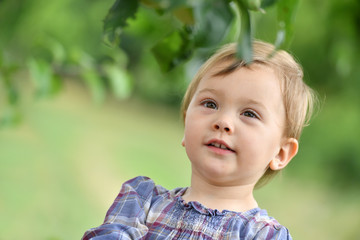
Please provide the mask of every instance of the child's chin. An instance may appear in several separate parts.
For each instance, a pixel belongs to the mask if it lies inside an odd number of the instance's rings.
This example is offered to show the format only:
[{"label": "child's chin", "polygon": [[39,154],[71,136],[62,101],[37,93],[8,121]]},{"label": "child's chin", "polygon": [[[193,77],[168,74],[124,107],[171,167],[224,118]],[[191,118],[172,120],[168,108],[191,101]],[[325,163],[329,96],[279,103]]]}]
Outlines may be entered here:
[{"label": "child's chin", "polygon": [[219,182],[227,181],[229,178],[231,174],[227,169],[222,169],[219,167],[214,167],[207,169],[207,173],[208,177],[214,181]]}]

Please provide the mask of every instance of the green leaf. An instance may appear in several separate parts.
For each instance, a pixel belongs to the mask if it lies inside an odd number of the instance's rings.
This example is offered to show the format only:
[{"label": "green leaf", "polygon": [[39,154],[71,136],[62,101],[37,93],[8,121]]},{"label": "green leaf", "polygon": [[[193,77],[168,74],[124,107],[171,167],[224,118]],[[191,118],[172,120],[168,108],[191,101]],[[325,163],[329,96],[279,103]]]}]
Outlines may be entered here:
[{"label": "green leaf", "polygon": [[193,30],[193,36],[195,44],[195,47],[214,47],[219,44],[223,40],[230,28],[232,21],[234,18],[234,13],[227,1],[208,0],[201,3],[203,4],[196,5],[194,8],[195,24]]},{"label": "green leaf", "polygon": [[141,0],[141,3],[146,6],[150,8],[157,9],[161,9],[160,3],[158,1],[150,0]]},{"label": "green leaf", "polygon": [[241,22],[241,30],[240,37],[238,40],[237,57],[241,59],[247,63],[251,63],[253,59],[252,40],[252,35],[251,22],[249,10],[245,7],[245,5],[239,0],[237,1],[240,12]]},{"label": "green leaf", "polygon": [[59,78],[53,74],[52,68],[50,64],[42,59],[38,59],[30,58],[28,61],[28,66],[30,73],[31,78],[36,90],[36,96],[41,97],[48,97],[52,96],[56,93],[57,93],[61,86],[61,83]]},{"label": "green leaf", "polygon": [[278,1],[277,10],[277,14],[278,28],[277,37],[275,43],[275,45],[276,49],[281,48],[288,48],[291,42],[294,32],[293,25],[294,27],[295,18],[298,7],[299,0],[280,0]]},{"label": "green leaf", "polygon": [[132,85],[133,81],[131,76],[126,70],[119,68],[119,66],[112,64],[107,64],[103,66],[103,68],[110,82],[111,88],[113,92],[115,97],[118,99],[124,99],[130,97],[130,96],[132,92]]},{"label": "green leaf", "polygon": [[261,3],[261,8],[266,8],[271,6],[275,4],[277,4],[275,3],[279,0],[263,0]]},{"label": "green leaf", "polygon": [[234,18],[229,27],[229,30],[227,34],[223,40],[224,43],[235,42],[233,41],[238,41],[238,40],[240,36],[241,29],[240,24],[241,26],[240,15],[240,11],[237,5],[233,2],[230,3],[231,11],[233,12]]},{"label": "green leaf", "polygon": [[147,6],[157,10],[161,10],[161,12],[167,12],[175,9],[181,6],[182,6],[186,5],[187,1],[188,0],[175,0],[177,1],[171,0],[141,0],[142,3]]},{"label": "green leaf", "polygon": [[85,52],[80,49],[74,48],[71,53],[73,61],[81,67],[81,71],[80,74],[86,85],[89,89],[91,93],[92,98],[95,103],[100,104],[104,102],[106,94],[106,91],[103,79],[100,76],[99,72],[96,70],[97,68],[95,60],[92,56]]},{"label": "green leaf", "polygon": [[53,62],[60,65],[66,61],[66,52],[64,46],[58,41],[54,39],[50,39],[48,42],[48,44],[49,48],[52,53],[53,58]]},{"label": "green leaf", "polygon": [[261,10],[261,0],[241,0],[244,6],[249,10],[257,11]]},{"label": "green leaf", "polygon": [[95,70],[91,69],[84,69],[84,70],[81,75],[86,84],[90,91],[93,99],[95,103],[99,104],[104,102],[106,94],[106,91],[102,80],[99,75]]},{"label": "green leaf", "polygon": [[162,71],[166,72],[171,70],[179,64],[188,59],[192,52],[193,47],[193,43],[190,39],[190,33],[186,27],[185,28],[177,31],[175,31],[168,35],[157,43],[151,50],[155,57]]},{"label": "green leaf", "polygon": [[194,25],[195,23],[194,15],[193,10],[193,8],[187,7],[182,7],[175,9],[173,12],[174,16],[178,18],[183,24],[190,25]]},{"label": "green leaf", "polygon": [[110,9],[104,21],[104,39],[108,44],[113,45],[118,45],[119,41],[120,34],[123,27],[127,26],[127,20],[130,18],[135,18],[135,14],[137,11],[139,4],[139,0],[116,0],[112,7]]}]

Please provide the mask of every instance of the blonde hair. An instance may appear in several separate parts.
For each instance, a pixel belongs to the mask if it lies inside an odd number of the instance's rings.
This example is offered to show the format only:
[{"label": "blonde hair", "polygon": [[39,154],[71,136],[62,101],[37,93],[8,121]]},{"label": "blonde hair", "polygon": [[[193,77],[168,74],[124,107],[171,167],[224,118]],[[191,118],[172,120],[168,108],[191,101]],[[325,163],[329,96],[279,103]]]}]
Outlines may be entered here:
[{"label": "blonde hair", "polygon": [[[249,64],[236,57],[237,47],[236,43],[227,44],[220,49],[203,64],[189,85],[183,99],[181,110],[184,119],[189,105],[200,82],[207,73],[216,66],[218,66],[223,63],[231,63],[214,75],[226,75],[242,67],[246,67],[250,68],[253,63],[263,65],[272,68],[279,78],[285,108],[286,118],[286,126],[284,130],[284,136],[292,138],[299,139],[303,128],[308,124],[313,111],[316,100],[316,94],[303,80],[303,72],[302,68],[292,56],[287,52],[283,50],[275,50],[275,47],[271,44],[256,40],[253,43],[253,61]],[[259,181],[257,185],[266,183],[278,171],[274,171],[269,168],[264,175]]]}]

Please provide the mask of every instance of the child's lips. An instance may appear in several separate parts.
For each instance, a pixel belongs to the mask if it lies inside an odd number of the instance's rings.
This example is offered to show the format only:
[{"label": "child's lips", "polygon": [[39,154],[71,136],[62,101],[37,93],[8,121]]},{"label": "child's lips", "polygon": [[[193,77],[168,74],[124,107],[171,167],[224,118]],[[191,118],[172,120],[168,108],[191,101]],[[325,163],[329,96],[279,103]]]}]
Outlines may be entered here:
[{"label": "child's lips", "polygon": [[204,145],[206,145],[213,150],[218,153],[235,153],[235,151],[225,142],[221,140],[217,139],[213,139],[209,141]]}]

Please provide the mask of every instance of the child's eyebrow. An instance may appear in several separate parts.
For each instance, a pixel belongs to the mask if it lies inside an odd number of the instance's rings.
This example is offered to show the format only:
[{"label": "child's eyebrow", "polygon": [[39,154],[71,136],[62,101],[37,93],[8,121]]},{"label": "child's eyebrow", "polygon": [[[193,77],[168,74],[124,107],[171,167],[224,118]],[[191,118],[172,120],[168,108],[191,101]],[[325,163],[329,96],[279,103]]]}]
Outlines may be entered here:
[{"label": "child's eyebrow", "polygon": [[198,94],[206,92],[210,92],[215,94],[219,92],[215,89],[211,88],[203,88],[205,89],[201,89],[198,93],[200,93]]},{"label": "child's eyebrow", "polygon": [[245,102],[250,105],[254,105],[258,106],[267,111],[268,110],[266,106],[267,105],[265,105],[261,102],[251,99],[249,99]]}]

